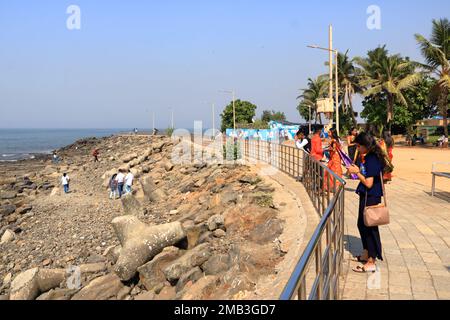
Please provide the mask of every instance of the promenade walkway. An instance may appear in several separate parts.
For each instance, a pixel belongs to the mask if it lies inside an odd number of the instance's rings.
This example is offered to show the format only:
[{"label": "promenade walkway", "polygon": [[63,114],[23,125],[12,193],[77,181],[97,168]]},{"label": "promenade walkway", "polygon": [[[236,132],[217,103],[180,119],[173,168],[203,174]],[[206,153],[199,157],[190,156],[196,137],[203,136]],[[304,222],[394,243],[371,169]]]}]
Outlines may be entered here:
[{"label": "promenade walkway", "polygon": [[351,261],[352,255],[360,254],[362,248],[359,233],[357,227],[358,197],[354,192],[358,182],[348,180],[345,197],[346,245],[343,286],[343,299],[365,299],[370,300],[391,299],[396,300],[427,299],[450,299],[450,201],[446,197],[432,198],[428,187],[397,178],[387,186],[388,201],[391,217],[391,223],[387,226],[380,227],[384,256],[384,261],[379,263],[379,271],[374,274],[359,274],[351,271],[358,263]]}]

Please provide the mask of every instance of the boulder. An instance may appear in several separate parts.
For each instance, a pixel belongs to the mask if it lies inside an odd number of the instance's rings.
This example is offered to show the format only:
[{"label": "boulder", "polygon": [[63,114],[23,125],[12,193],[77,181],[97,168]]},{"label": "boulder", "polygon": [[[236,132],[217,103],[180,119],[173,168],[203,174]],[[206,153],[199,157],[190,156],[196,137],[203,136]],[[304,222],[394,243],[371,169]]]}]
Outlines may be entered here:
[{"label": "boulder", "polygon": [[17,195],[16,192],[12,191],[1,191],[0,194],[0,199],[3,200],[7,200],[16,198]]},{"label": "boulder", "polygon": [[40,295],[40,296],[35,299],[37,300],[70,300],[72,296],[76,293],[76,290],[72,289],[53,289],[49,291]]},{"label": "boulder", "polygon": [[224,216],[220,214],[216,214],[216,215],[210,217],[207,222],[208,228],[211,231],[213,231],[224,226]]},{"label": "boulder", "polygon": [[152,291],[157,285],[166,281],[165,274],[164,276],[163,269],[166,267],[172,262],[181,256],[182,254],[181,250],[175,247],[167,247],[161,253],[157,255],[149,262],[138,268],[137,271],[138,271],[140,280],[145,287],[148,291]]},{"label": "boulder", "polygon": [[123,163],[127,163],[137,158],[139,156],[135,153],[130,153],[132,154],[129,154],[121,158],[121,160]]},{"label": "boulder", "polygon": [[123,196],[122,195],[121,201],[124,211],[125,215],[131,215],[140,216],[142,213],[142,207],[139,201],[134,197],[132,193],[129,193]]},{"label": "boulder", "polygon": [[179,242],[186,237],[185,233],[180,222],[176,222],[154,226],[150,226],[140,221],[136,216],[124,216],[116,217],[112,222],[113,227],[118,238],[122,246],[121,252],[114,270],[121,279],[126,281],[131,279],[135,275],[137,268],[149,261],[166,247],[171,246]]},{"label": "boulder", "polygon": [[201,267],[203,271],[204,271],[206,275],[216,275],[223,272],[228,270],[231,266],[231,260],[229,255],[227,254],[217,254],[212,256],[201,266]]},{"label": "boulder", "polygon": [[195,267],[201,265],[208,260],[211,255],[210,248],[209,244],[202,244],[190,250],[167,267],[163,271],[168,281],[173,282],[179,279],[182,275],[190,270]]},{"label": "boulder", "polygon": [[113,274],[110,274],[93,279],[87,286],[86,286],[73,296],[71,300],[106,300],[110,299],[115,298],[124,286],[117,275]]},{"label": "boulder", "polygon": [[244,183],[254,185],[260,182],[262,180],[257,176],[253,176],[247,175],[242,177],[237,181]]},{"label": "boulder", "polygon": [[0,216],[7,216],[16,211],[16,206],[11,204],[5,204],[7,205],[0,206]]},{"label": "boulder", "polygon": [[188,244],[188,249],[191,249],[197,246],[199,238],[200,238],[201,234],[202,234],[207,231],[207,226],[204,224],[198,224],[185,228],[186,232]]},{"label": "boulder", "polygon": [[66,273],[64,269],[47,269],[33,268],[21,273],[12,281],[11,285],[10,300],[32,300],[39,296],[40,293],[45,292],[58,286],[65,280]]},{"label": "boulder", "polygon": [[120,255],[120,254],[122,247],[119,245],[115,246],[111,246],[105,249],[103,256],[104,256],[110,261],[114,264],[116,263]]},{"label": "boulder", "polygon": [[14,184],[16,182],[16,178],[14,177],[0,177],[0,185],[5,185]]},{"label": "boulder", "polygon": [[32,210],[33,207],[30,205],[24,205],[22,206],[17,210],[19,214],[21,214],[22,215],[27,213]]},{"label": "boulder", "polygon": [[152,145],[152,148],[154,152],[161,152],[164,147],[166,144],[166,142],[162,141],[161,142],[157,142]]},{"label": "boulder", "polygon": [[222,238],[226,236],[226,232],[224,230],[220,229],[217,229],[213,232],[213,236],[217,238]]},{"label": "boulder", "polygon": [[182,290],[186,284],[190,281],[193,283],[200,279],[204,275],[202,270],[198,267],[195,267],[186,273],[181,276],[176,285],[176,291],[178,292]]},{"label": "boulder", "polygon": [[219,280],[217,276],[210,275],[201,278],[196,282],[190,286],[186,286],[184,290],[183,289],[184,293],[181,298],[183,300],[205,300],[209,298],[215,291]]},{"label": "boulder", "polygon": [[97,273],[101,272],[106,271],[107,267],[105,263],[101,262],[97,263],[93,263],[80,265],[80,271],[82,274],[93,273]]},{"label": "boulder", "polygon": [[149,201],[156,202],[160,201],[167,197],[167,196],[163,189],[157,187],[155,183],[153,181],[151,177],[146,177],[142,179],[140,179],[145,198]]},{"label": "boulder", "polygon": [[0,244],[2,244],[13,241],[15,238],[15,233],[12,231],[8,229],[7,229],[2,236],[0,240]]},{"label": "boulder", "polygon": [[152,292],[144,291],[146,292],[143,292],[134,297],[134,300],[143,301],[154,300],[155,298],[155,294]]},{"label": "boulder", "polygon": [[154,300],[171,300],[175,299],[176,295],[176,291],[175,287],[167,286],[165,286],[160,292],[159,294],[155,296]]},{"label": "boulder", "polygon": [[165,170],[168,171],[172,171],[172,170],[174,167],[173,163],[169,162],[166,162],[164,165]]}]

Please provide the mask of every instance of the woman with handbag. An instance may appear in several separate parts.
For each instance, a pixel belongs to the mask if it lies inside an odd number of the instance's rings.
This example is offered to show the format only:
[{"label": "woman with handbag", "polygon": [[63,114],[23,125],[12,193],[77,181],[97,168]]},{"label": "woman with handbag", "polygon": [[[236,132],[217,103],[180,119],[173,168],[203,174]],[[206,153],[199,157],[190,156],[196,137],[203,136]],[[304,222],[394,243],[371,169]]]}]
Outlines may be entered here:
[{"label": "woman with handbag", "polygon": [[358,226],[364,250],[361,256],[357,256],[356,260],[363,263],[352,270],[359,273],[376,272],[376,259],[383,260],[382,255],[382,246],[378,226],[389,223],[389,218],[386,203],[386,197],[384,207],[382,204],[381,197],[385,196],[382,176],[386,161],[383,151],[374,137],[367,133],[361,133],[356,137],[355,141],[357,145],[358,151],[362,156],[360,166],[353,165],[347,168],[349,174],[357,174],[360,181],[356,191],[359,196],[359,203]]}]

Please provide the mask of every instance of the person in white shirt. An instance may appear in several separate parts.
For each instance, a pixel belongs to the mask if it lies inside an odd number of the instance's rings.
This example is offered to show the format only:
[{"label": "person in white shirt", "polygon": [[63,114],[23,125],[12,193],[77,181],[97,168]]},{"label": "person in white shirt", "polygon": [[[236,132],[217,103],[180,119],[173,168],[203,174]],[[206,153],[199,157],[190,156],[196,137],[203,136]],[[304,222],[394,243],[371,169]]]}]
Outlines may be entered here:
[{"label": "person in white shirt", "polygon": [[131,193],[132,191],[132,187],[134,176],[131,172],[131,170],[128,170],[128,173],[125,178],[125,193]]},{"label": "person in white shirt", "polygon": [[64,173],[61,179],[62,185],[63,185],[64,191],[66,194],[69,193],[69,184],[70,180],[69,176],[65,173]]},{"label": "person in white shirt", "polygon": [[295,138],[295,144],[298,149],[306,151],[308,153],[310,153],[311,147],[310,141],[306,138],[304,133],[303,132],[299,130],[296,135]]},{"label": "person in white shirt", "polygon": [[124,175],[122,170],[119,170],[119,172],[116,177],[118,190],[119,194],[119,197],[120,199],[123,193],[124,183],[125,179],[125,175]]}]

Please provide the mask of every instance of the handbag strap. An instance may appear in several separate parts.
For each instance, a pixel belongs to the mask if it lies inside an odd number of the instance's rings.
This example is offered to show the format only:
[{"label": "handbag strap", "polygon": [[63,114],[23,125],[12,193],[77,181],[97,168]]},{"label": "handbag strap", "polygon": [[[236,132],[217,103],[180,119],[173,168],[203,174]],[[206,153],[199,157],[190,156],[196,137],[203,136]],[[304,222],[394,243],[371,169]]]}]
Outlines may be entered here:
[{"label": "handbag strap", "polygon": [[[380,181],[382,185],[382,195],[384,202],[385,207],[387,207],[387,194],[385,188],[383,179],[382,172],[380,172]],[[367,189],[366,187],[365,200],[365,206],[363,207],[367,207]]]}]

